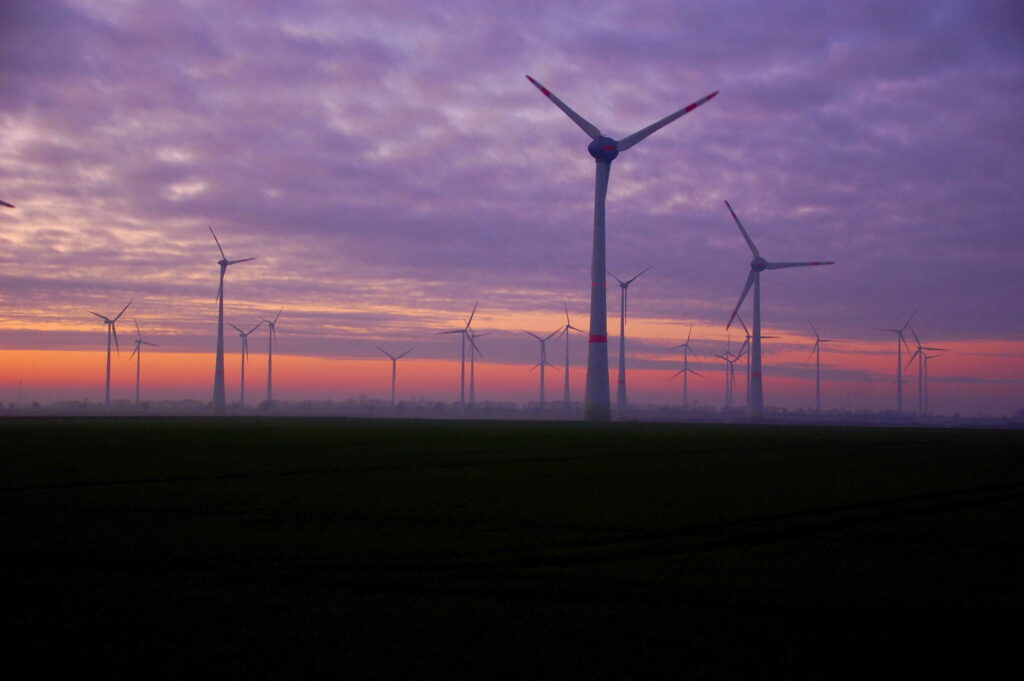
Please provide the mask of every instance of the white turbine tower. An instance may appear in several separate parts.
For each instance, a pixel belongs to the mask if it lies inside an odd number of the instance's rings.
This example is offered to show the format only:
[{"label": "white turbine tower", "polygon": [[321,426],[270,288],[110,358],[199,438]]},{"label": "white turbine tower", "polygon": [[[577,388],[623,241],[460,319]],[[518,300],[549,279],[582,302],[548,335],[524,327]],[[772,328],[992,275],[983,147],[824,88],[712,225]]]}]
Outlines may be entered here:
[{"label": "white turbine tower", "polygon": [[110,400],[110,378],[111,356],[111,337],[119,355],[119,346],[116,333],[116,321],[121,317],[132,301],[131,299],[118,314],[112,319],[90,310],[89,312],[102,319],[107,326],[106,376],[105,393],[105,404],[109,406]]},{"label": "white turbine tower", "polygon": [[442,332],[438,332],[438,335],[453,334],[461,334],[461,358],[460,381],[460,404],[464,407],[466,403],[465,377],[466,343],[468,339],[473,347],[476,347],[470,334],[470,326],[477,308],[477,304],[475,301],[471,314],[466,322],[464,327],[457,329]]},{"label": "white turbine tower", "polygon": [[748,404],[749,413],[752,418],[760,418],[763,411],[763,387],[762,383],[760,275],[764,271],[797,267],[831,265],[835,261],[783,262],[769,262],[761,257],[757,248],[728,202],[724,201],[753,255],[750,265],[750,270],[743,290],[728,322],[727,329],[731,325],[750,288],[754,287],[753,308],[753,325],[750,352],[751,371],[750,398]]},{"label": "white turbine tower", "polygon": [[903,326],[898,329],[878,329],[882,331],[894,332],[897,336],[897,417],[901,417],[903,412],[903,373],[902,350],[905,345],[909,352],[910,348],[905,339],[904,334],[916,312],[916,309],[907,319]]},{"label": "white turbine tower", "polygon": [[141,346],[146,345],[158,347],[158,344],[153,343],[143,340],[137,320],[133,320],[137,330],[137,337],[135,340],[135,348],[129,358],[136,357],[136,379],[135,402],[136,406],[140,404],[140,387],[141,365]]},{"label": "white turbine tower", "polygon": [[[927,362],[929,358],[925,351],[944,353],[948,349],[923,346],[913,327],[908,326],[914,338],[917,348],[910,358],[906,366],[910,365],[916,357],[918,361],[917,374],[918,372],[918,412],[919,416],[923,416],[927,410]],[[937,357],[942,355],[934,355],[931,357]]]},{"label": "white turbine tower", "polygon": [[248,331],[244,331],[240,328],[233,324],[228,324],[237,331],[241,341],[240,401],[240,406],[244,408],[245,404],[245,388],[246,382],[245,375],[245,371],[249,355],[248,338],[257,328],[263,324],[263,320],[261,320]]},{"label": "white turbine tower", "polygon": [[832,339],[822,338],[812,323],[808,318],[808,322],[815,334],[816,340],[808,357],[809,358],[810,354],[814,354],[816,358],[816,392],[815,409],[819,414],[821,410],[821,396],[820,373],[820,358],[821,344],[829,342],[837,342],[837,339]]},{"label": "white turbine tower", "polygon": [[398,355],[393,355],[377,345],[378,350],[389,357],[392,364],[391,387],[391,405],[393,408],[396,404],[396,384],[397,360],[411,353],[413,349],[410,349]]},{"label": "white turbine tower", "polygon": [[703,377],[700,373],[693,370],[688,367],[688,357],[690,353],[699,356],[690,346],[693,325],[691,324],[686,341],[682,344],[673,347],[672,349],[678,349],[680,348],[684,350],[684,358],[683,367],[670,378],[670,381],[680,375],[683,375],[683,406],[688,408],[688,374],[692,374]]},{"label": "white turbine tower", "polygon": [[623,281],[609,271],[608,273],[619,283],[621,292],[620,301],[620,333],[618,379],[617,394],[617,409],[621,415],[628,406],[627,401],[625,355],[625,329],[628,306],[628,288],[631,283],[652,268],[648,267],[630,279]]},{"label": "white turbine tower", "polygon": [[276,324],[284,308],[281,308],[273,320],[262,319],[262,321],[267,324],[269,328],[268,341],[268,373],[267,382],[266,401],[269,405],[273,401],[272,384],[272,362],[274,345],[277,341]]},{"label": "white turbine tower", "polygon": [[214,231],[209,227],[210,231],[214,238],[222,257],[218,263],[220,267],[219,286],[217,295],[218,309],[218,321],[214,387],[212,405],[215,413],[223,413],[226,407],[224,373],[224,280],[227,267],[234,264],[255,260],[255,258],[248,258],[237,260],[228,260]]},{"label": "white turbine tower", "polygon": [[611,419],[607,339],[607,307],[605,281],[606,263],[605,208],[611,163],[619,154],[640,142],[653,133],[716,96],[717,91],[618,141],[602,134],[599,129],[574,111],[532,77],[526,76],[532,83],[592,139],[587,149],[596,162],[594,226],[591,272],[591,299],[588,361],[584,419],[592,421],[607,421]]},{"label": "white turbine tower", "polygon": [[557,369],[554,365],[547,361],[546,354],[546,342],[558,333],[559,329],[554,331],[543,338],[532,332],[523,329],[524,332],[538,340],[540,343],[540,362],[532,368],[537,369],[539,366],[540,370],[539,405],[542,409],[545,404],[545,367],[550,366]]},{"label": "white turbine tower", "polygon": [[565,369],[563,399],[564,407],[568,409],[571,401],[570,396],[570,366],[569,341],[570,331],[574,331],[585,334],[586,332],[572,325],[567,310],[567,304],[563,301],[566,319],[566,324],[562,329],[560,335],[565,337]]}]

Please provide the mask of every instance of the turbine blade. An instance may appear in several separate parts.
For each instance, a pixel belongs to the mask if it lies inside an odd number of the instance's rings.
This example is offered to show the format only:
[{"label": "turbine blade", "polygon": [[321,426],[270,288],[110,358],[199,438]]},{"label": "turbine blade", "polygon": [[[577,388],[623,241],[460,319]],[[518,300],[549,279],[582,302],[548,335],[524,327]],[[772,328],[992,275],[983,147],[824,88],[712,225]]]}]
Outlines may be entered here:
[{"label": "turbine blade", "polygon": [[228,325],[235,329],[235,330],[239,332],[240,335],[244,335],[244,332],[238,327],[232,323],[228,322]]},{"label": "turbine blade", "polygon": [[747,328],[740,315],[737,315],[736,319],[738,320],[745,333],[748,337],[750,334],[749,329]]},{"label": "turbine blade", "polygon": [[901,330],[901,331],[906,329],[910,324],[911,320],[913,319],[916,314],[917,310],[915,309],[909,317],[903,326]]},{"label": "turbine blade", "polygon": [[147,345],[157,347],[159,347],[159,344],[157,344],[150,342],[140,340],[139,343],[143,345]]},{"label": "turbine blade", "polygon": [[119,346],[118,339],[116,331],[116,327],[113,321],[110,324],[110,326],[113,336],[114,341],[118,356],[119,356]]},{"label": "turbine blade", "polygon": [[538,335],[524,329],[523,330],[524,332],[535,338],[539,341],[544,341]]},{"label": "turbine blade", "polygon": [[756,257],[760,257],[759,252],[753,241],[749,236],[738,217],[727,200],[725,204],[730,212],[740,230],[752,253]]},{"label": "turbine blade", "polygon": [[618,141],[617,144],[619,152],[627,150],[653,133],[712,99],[718,94],[718,90],[708,95],[648,126]]},{"label": "turbine blade", "polygon": [[247,258],[236,260],[231,261],[227,261],[227,265],[231,265],[245,262],[252,261],[256,259],[257,258],[253,257],[251,258]]},{"label": "turbine blade", "polygon": [[122,309],[118,314],[112,321],[115,322],[120,318],[133,301],[134,300],[130,300]]},{"label": "turbine blade", "polygon": [[90,313],[100,318],[106,322],[107,323],[109,323],[113,320],[111,320],[103,315],[102,315],[93,311],[89,310]]},{"label": "turbine blade", "polygon": [[407,355],[412,352],[414,348],[412,348],[397,356],[396,359],[399,359]]},{"label": "turbine blade", "polygon": [[393,360],[397,359],[396,358],[385,350],[379,346],[375,347],[381,352],[386,355]]},{"label": "turbine blade", "polygon": [[137,335],[140,340],[141,340],[141,330],[137,321],[137,319],[133,318],[133,321],[136,327],[137,331]]},{"label": "turbine blade", "polygon": [[545,343],[548,340],[557,333],[558,333],[558,330],[557,330],[555,331],[554,331],[546,337],[544,339]]},{"label": "turbine blade", "polygon": [[140,343],[136,342],[135,348],[129,357],[129,360],[133,358],[138,351],[139,349],[139,344]]},{"label": "turbine blade", "polygon": [[635,280],[647,272],[652,269],[653,265],[647,268],[625,282],[627,286]]},{"label": "turbine blade", "polygon": [[222,248],[216,235],[212,229],[212,226],[208,226],[210,231],[214,238],[218,248],[222,256],[222,259],[226,261],[227,259],[225,254]]},{"label": "turbine blade", "polygon": [[273,322],[275,325],[283,311],[283,307],[282,307],[274,318]]},{"label": "turbine blade", "polygon": [[757,274],[755,271],[751,270],[748,275],[746,282],[738,301],[733,311],[726,328],[728,329],[737,315],[738,311],[755,280]]},{"label": "turbine blade", "polygon": [[252,327],[247,333],[246,331],[246,335],[250,334],[256,330],[257,328],[263,324],[263,320],[260,320],[257,324]]},{"label": "turbine blade", "polygon": [[563,301],[563,306],[565,311],[566,323],[567,321],[566,329],[571,328],[571,324],[567,308],[567,304]]},{"label": "turbine blade", "polygon": [[628,284],[627,283],[620,279],[615,275],[609,271],[606,272],[611,276],[619,283],[620,287],[624,287]]},{"label": "turbine blade", "polygon": [[691,324],[688,333],[687,339],[684,345],[688,345],[690,341],[692,333],[693,326],[692,322]]},{"label": "turbine blade", "polygon": [[468,330],[473,319],[475,315],[475,312],[477,308],[478,302],[475,302],[469,318],[466,323],[466,324],[465,328]]},{"label": "turbine blade", "polygon": [[765,269],[768,270],[772,270],[797,267],[830,265],[835,263],[833,261],[812,261],[808,262],[789,262],[767,263]]},{"label": "turbine blade", "polygon": [[593,139],[603,136],[599,129],[574,111],[550,91],[530,76],[526,75],[527,79],[550,100],[560,109],[590,137]]}]

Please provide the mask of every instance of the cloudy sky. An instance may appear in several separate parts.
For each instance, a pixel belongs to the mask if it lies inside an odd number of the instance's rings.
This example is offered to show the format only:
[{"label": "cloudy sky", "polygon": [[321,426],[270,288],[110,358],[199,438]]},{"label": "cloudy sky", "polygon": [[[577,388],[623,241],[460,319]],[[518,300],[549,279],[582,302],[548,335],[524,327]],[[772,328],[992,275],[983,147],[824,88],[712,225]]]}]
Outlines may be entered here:
[{"label": "cloudy sky", "polygon": [[[578,327],[587,327],[594,170],[585,135],[524,79],[529,73],[613,138],[622,137],[713,91],[720,96],[621,155],[613,166],[608,205],[608,266],[622,278],[652,267],[630,290],[632,388],[636,401],[677,402],[677,351],[692,322],[704,380],[691,383],[701,402],[720,404],[724,390],[722,368],[707,356],[726,350],[726,322],[746,277],[750,254],[722,202],[728,198],[768,260],[836,260],[836,266],[769,272],[762,278],[765,343],[766,404],[798,409],[813,395],[810,318],[825,337],[840,339],[823,357],[829,406],[880,409],[894,406],[895,339],[878,328],[899,327],[910,314],[923,343],[951,350],[931,363],[932,406],[938,411],[1003,413],[1024,406],[1024,220],[1024,6],[1013,0],[831,3],[554,1],[348,2],[333,0],[5,0],[0,9],[0,198],[17,206],[0,214],[0,399],[10,401],[18,383],[39,398],[102,396],[104,327],[87,309],[111,316],[131,299],[120,339],[129,348],[135,318],[152,341],[153,397],[187,395],[209,399],[219,254],[207,228],[215,229],[229,258],[258,257],[227,272],[226,318],[245,327],[282,308],[277,385],[283,398],[385,396],[389,369],[376,344],[398,352],[415,346],[405,367],[410,396],[457,398],[457,339],[435,333],[460,325],[478,300],[482,398],[528,400],[536,396],[537,344],[520,329],[546,333],[564,324],[563,300]],[[573,390],[580,396],[586,343],[582,336],[573,342]],[[609,289],[612,365],[617,353],[618,291]],[[124,353],[114,372],[118,388],[128,392],[135,375]],[[236,387],[237,337],[229,337],[229,400]],[[562,375],[555,373],[548,391],[560,394]]]}]

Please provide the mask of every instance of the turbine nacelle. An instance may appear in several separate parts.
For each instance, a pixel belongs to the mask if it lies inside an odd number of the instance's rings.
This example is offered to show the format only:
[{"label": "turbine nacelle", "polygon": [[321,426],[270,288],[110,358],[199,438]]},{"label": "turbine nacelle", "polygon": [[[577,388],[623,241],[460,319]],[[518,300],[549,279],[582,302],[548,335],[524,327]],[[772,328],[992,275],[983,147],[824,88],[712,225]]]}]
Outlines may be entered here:
[{"label": "turbine nacelle", "polygon": [[765,259],[759,256],[755,256],[751,261],[750,266],[752,271],[759,272],[766,271],[768,263]]},{"label": "turbine nacelle", "polygon": [[618,143],[613,139],[605,136],[601,136],[593,139],[588,146],[588,151],[592,157],[594,157],[596,161],[601,162],[609,163],[615,159],[619,154]]}]

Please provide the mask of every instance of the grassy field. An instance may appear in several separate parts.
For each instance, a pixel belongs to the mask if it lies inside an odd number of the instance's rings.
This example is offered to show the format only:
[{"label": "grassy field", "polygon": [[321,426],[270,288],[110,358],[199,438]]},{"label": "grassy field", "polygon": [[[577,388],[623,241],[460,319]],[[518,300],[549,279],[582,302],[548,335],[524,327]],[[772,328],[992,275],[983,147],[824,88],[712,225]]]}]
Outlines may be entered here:
[{"label": "grassy field", "polygon": [[1024,600],[1024,435],[1018,431],[682,425],[296,419],[30,419],[0,421],[0,511],[4,638],[38,669],[99,670],[115,676],[182,675],[205,669],[257,678],[307,675],[527,677],[612,678],[678,675],[827,678],[959,669],[977,676],[1011,656]]}]

